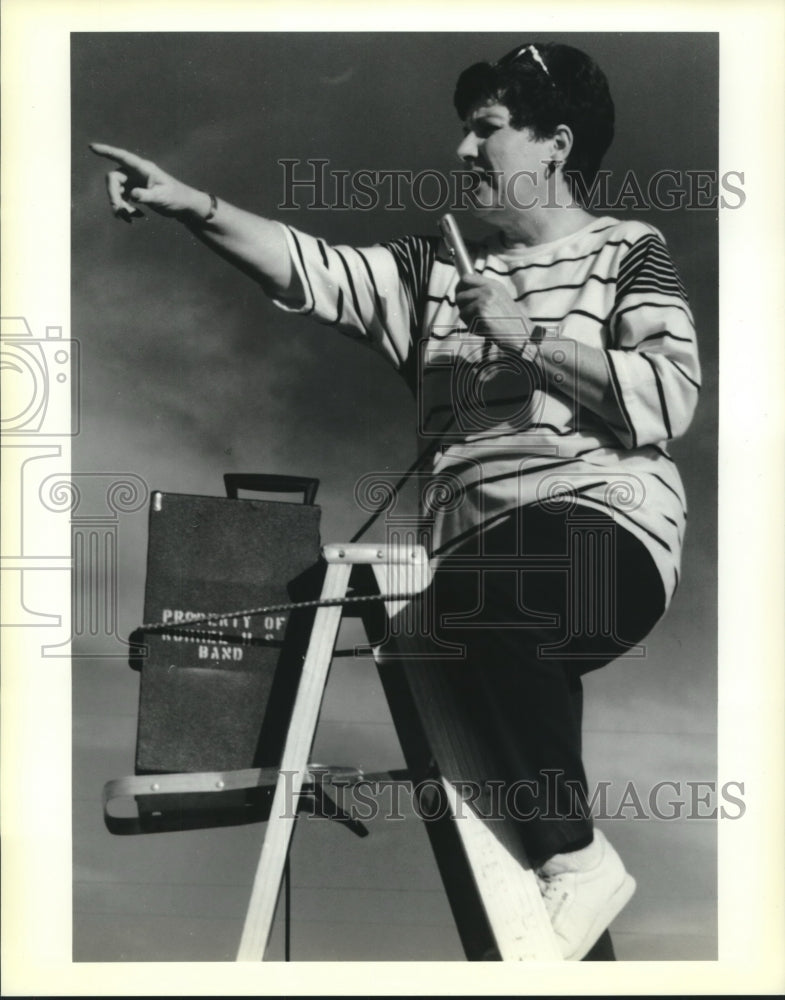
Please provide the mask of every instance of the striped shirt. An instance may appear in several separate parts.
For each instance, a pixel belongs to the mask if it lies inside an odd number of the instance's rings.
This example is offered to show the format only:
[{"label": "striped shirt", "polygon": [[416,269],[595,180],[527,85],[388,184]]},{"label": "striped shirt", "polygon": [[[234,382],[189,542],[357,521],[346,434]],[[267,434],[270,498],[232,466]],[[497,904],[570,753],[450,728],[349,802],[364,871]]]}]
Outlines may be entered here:
[{"label": "striped shirt", "polygon": [[700,371],[693,319],[682,284],[660,232],[646,223],[601,217],[570,236],[535,247],[508,249],[496,235],[471,249],[476,271],[501,280],[526,316],[497,321],[536,339],[560,361],[585,345],[604,351],[612,393],[611,408],[601,417],[581,403],[580,385],[573,395],[541,377],[537,362],[466,329],[455,303],[456,271],[439,237],[408,237],[364,249],[332,245],[285,226],[291,257],[302,284],[303,302],[279,304],[372,345],[403,375],[418,401],[418,434],[430,452],[429,469],[443,488],[429,493],[436,498],[424,512],[431,525],[433,555],[437,557],[500,520],[519,505],[574,502],[606,512],[641,540],[656,562],[669,601],[678,583],[687,507],[681,481],[666,443],[684,432],[691,421],[700,388]]}]

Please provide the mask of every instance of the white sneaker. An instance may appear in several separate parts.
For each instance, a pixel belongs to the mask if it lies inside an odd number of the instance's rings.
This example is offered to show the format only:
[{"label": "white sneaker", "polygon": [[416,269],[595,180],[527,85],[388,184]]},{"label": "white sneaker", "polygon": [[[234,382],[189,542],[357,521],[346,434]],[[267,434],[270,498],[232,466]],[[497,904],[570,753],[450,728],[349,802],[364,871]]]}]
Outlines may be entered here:
[{"label": "white sneaker", "polygon": [[536,871],[539,887],[558,942],[565,960],[580,960],[588,953],[601,935],[632,897],[636,886],[635,880],[626,871],[617,853],[600,831],[595,829],[593,842],[585,849],[553,856]]}]

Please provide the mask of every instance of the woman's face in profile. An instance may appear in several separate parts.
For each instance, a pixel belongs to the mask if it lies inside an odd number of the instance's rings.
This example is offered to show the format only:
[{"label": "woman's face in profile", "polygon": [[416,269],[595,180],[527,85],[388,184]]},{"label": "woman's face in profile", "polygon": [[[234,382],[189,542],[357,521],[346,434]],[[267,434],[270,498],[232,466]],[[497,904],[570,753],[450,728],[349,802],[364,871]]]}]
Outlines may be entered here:
[{"label": "woman's face in profile", "polygon": [[553,147],[551,139],[536,140],[528,128],[518,129],[511,125],[511,112],[506,105],[496,102],[480,102],[471,108],[464,122],[464,137],[457,150],[459,156],[478,179],[472,198],[474,213],[482,217],[488,214],[515,212],[534,207],[540,198],[545,204],[547,193],[546,177]]}]

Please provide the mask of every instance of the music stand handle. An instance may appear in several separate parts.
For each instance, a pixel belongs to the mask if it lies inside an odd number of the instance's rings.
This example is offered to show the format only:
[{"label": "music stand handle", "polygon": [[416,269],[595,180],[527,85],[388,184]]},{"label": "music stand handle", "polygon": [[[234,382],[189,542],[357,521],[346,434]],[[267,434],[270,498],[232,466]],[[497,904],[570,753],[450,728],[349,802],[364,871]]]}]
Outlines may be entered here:
[{"label": "music stand handle", "polygon": [[304,504],[313,506],[320,481],[316,478],[285,475],[254,473],[226,473],[223,477],[227,497],[231,499],[237,499],[239,490],[245,490],[258,492],[289,493],[295,493],[302,492]]}]

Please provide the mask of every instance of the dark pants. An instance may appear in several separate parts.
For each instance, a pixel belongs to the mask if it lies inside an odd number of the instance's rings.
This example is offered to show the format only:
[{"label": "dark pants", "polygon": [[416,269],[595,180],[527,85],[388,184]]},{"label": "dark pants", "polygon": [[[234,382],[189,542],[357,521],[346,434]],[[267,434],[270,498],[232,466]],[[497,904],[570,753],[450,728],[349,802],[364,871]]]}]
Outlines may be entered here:
[{"label": "dark pants", "polygon": [[593,837],[586,803],[587,787],[581,752],[582,676],[628,651],[631,656],[646,654],[640,643],[664,612],[664,588],[652,558],[640,541],[606,515],[579,504],[568,511],[554,512],[535,506],[524,507],[479,537],[463,545],[435,572],[433,588],[434,632],[440,641],[465,646],[465,657],[448,669],[497,765],[493,779],[504,784],[507,804],[513,803],[528,854],[535,861],[585,846]]}]

